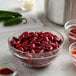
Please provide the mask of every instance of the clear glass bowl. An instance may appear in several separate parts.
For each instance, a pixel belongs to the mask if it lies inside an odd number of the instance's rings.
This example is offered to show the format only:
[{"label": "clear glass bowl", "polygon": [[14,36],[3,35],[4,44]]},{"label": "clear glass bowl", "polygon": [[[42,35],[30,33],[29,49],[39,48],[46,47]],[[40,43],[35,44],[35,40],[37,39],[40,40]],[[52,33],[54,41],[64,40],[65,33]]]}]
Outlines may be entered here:
[{"label": "clear glass bowl", "polygon": [[17,69],[14,64],[10,63],[2,63],[4,64],[0,64],[0,70],[4,68],[7,68],[13,71],[13,73],[8,75],[2,75],[4,74],[1,75],[0,73],[0,76],[16,76],[17,72]]},{"label": "clear glass bowl", "polygon": [[72,33],[71,31],[72,29],[76,29],[76,19],[72,19],[68,21],[65,23],[64,29],[65,27],[65,32],[70,42],[75,42],[76,40],[76,33]]},{"label": "clear glass bowl", "polygon": [[72,43],[69,47],[69,52],[73,61],[73,63],[76,67],[76,55],[75,57],[72,53],[72,50],[76,50],[76,42]]},{"label": "clear glass bowl", "polygon": [[[20,36],[23,32],[18,32],[13,34],[13,35],[9,37],[9,39],[8,39],[9,48],[10,50],[15,57],[18,58],[19,60],[21,60],[22,63],[27,66],[29,66],[29,67],[33,67],[33,68],[41,68],[41,67],[47,66],[48,64],[50,64],[51,61],[53,61],[55,57],[56,58],[56,56],[59,54],[61,48],[63,46],[64,39],[63,36],[59,32],[56,31],[51,31],[51,33],[57,36],[62,40],[62,44],[60,45],[60,47],[53,51],[52,52],[46,52],[46,53],[29,53],[30,55],[34,56],[32,58],[29,58],[25,56],[26,53],[28,55],[28,53],[25,52],[22,52],[22,51],[16,49],[10,45],[10,41],[12,39],[13,36],[17,37]],[[46,31],[43,30],[42,32],[46,32]],[[41,32],[41,31],[37,31],[37,32]],[[31,31],[31,32],[34,32],[34,31]],[[47,32],[49,32],[48,30]],[[21,55],[20,55],[21,52]],[[28,31],[29,32],[29,31]],[[35,31],[36,32],[36,31]]]}]

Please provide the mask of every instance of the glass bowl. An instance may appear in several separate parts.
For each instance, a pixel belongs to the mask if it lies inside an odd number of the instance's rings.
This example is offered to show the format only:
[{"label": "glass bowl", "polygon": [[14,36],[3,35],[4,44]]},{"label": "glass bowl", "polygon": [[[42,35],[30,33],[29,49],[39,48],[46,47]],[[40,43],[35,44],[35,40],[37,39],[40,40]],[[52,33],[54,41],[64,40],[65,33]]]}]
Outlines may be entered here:
[{"label": "glass bowl", "polygon": [[65,32],[70,42],[76,42],[76,19],[72,19],[70,20],[65,23],[64,29],[65,27]]},{"label": "glass bowl", "polygon": [[72,43],[69,47],[69,52],[73,61],[73,63],[76,67],[76,42]]},{"label": "glass bowl", "polygon": [[16,76],[17,72],[17,69],[14,64],[10,63],[2,63],[4,64],[0,64],[0,70],[6,68],[7,68],[13,71],[13,73],[11,74],[6,75],[2,74],[0,74],[0,76]]},{"label": "glass bowl", "polygon": [[[17,32],[10,36],[8,40],[9,48],[11,52],[14,56],[20,60],[22,61],[20,62],[27,66],[34,68],[40,68],[48,65],[49,63],[50,65],[50,61],[51,62],[55,59],[53,58],[57,58],[56,57],[59,53],[61,48],[63,45],[64,39],[62,35],[58,32],[57,31],[53,31],[51,30],[51,33],[59,37],[62,41],[61,45],[60,45],[58,49],[57,47],[57,49],[50,52],[40,53],[29,53],[23,52],[19,50],[16,49],[10,45],[10,40],[13,39],[11,38],[15,36],[16,37],[20,36],[23,32]],[[28,58],[27,56],[32,56],[32,58]],[[42,32],[47,32],[43,30]],[[38,31],[36,32],[40,32],[42,31]],[[50,31],[46,31],[49,32],[50,32]],[[29,32],[29,31],[28,30],[28,32]],[[32,31],[31,30],[31,32],[32,32]],[[34,32],[34,31],[33,30],[33,32]]]}]

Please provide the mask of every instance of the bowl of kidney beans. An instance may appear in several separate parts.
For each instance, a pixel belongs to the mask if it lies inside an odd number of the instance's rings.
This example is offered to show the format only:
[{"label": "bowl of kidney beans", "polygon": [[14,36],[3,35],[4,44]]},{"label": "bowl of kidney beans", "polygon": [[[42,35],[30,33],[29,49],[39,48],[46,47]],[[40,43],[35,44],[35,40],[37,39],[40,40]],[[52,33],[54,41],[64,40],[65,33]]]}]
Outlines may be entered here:
[{"label": "bowl of kidney beans", "polygon": [[49,63],[54,60],[59,53],[64,41],[64,39],[62,35],[58,32],[56,31],[46,32],[42,31],[44,32],[38,31],[40,32],[22,32],[18,33],[20,32],[15,33],[9,37],[8,41],[10,50],[14,56],[20,60],[21,60],[21,62],[27,66],[35,68],[39,68],[49,65],[47,64],[51,64]]},{"label": "bowl of kidney beans", "polygon": [[76,19],[74,19],[67,21],[65,24],[65,31],[68,38],[70,42],[76,42]]}]

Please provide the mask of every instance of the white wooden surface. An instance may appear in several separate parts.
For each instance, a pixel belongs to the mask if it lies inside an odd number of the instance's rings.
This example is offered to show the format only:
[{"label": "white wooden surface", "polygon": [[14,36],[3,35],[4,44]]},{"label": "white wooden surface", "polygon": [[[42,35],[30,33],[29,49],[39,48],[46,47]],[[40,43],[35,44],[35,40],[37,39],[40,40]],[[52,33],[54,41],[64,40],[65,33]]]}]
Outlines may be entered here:
[{"label": "white wooden surface", "polygon": [[[4,63],[8,62],[8,63],[10,62],[15,64],[18,70],[18,72],[17,76],[76,76],[76,68],[72,63],[71,56],[70,58],[68,47],[70,43],[69,42],[66,36],[64,31],[64,27],[57,25],[53,24],[49,22],[44,18],[43,19],[43,15],[40,19],[42,20],[45,25],[43,28],[35,28],[23,29],[26,30],[35,30],[35,31],[43,29],[46,31],[48,30],[51,31],[51,29],[55,29],[62,33],[64,37],[65,41],[64,46],[63,46],[61,54],[48,66],[46,68],[40,69],[33,69],[23,66],[20,62],[16,61],[16,60],[11,54],[8,47],[8,36],[12,33],[14,32],[0,33],[0,63]],[[41,9],[37,9],[37,13],[43,12],[40,7],[44,7],[42,5],[42,1],[44,0],[36,0],[39,2],[36,4],[40,6],[36,8],[40,8]],[[6,0],[10,3],[9,4],[9,5],[7,6],[12,6],[14,6],[15,8],[16,4],[13,4],[10,5],[11,2],[12,4],[12,1],[14,2],[15,0]],[[4,3],[3,5],[4,6],[3,10],[4,9],[7,7]],[[2,4],[2,1],[4,0],[0,0],[0,4]],[[1,9],[1,5],[0,7]]]}]

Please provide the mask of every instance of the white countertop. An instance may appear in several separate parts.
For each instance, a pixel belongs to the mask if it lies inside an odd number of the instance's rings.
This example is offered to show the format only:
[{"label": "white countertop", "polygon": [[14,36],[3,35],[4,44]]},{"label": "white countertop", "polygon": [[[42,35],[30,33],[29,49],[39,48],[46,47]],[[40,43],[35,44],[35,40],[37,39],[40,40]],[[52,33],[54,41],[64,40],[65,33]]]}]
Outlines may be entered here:
[{"label": "white countertop", "polygon": [[[49,22],[49,21],[46,20],[43,16],[41,16],[42,14],[38,14],[43,23],[46,25],[43,28],[29,28],[29,29],[25,29],[25,30],[36,30],[37,31],[38,30],[44,29],[46,32],[48,30],[51,31],[51,29],[55,29],[58,30],[60,33],[63,34],[65,40],[64,46],[63,46],[61,54],[53,61],[54,62],[49,65],[49,66],[46,67],[46,68],[43,68],[43,69],[32,69],[22,65],[20,62],[17,62],[17,60],[11,54],[8,47],[8,38],[10,34],[14,32],[0,33],[0,63],[5,63],[8,62],[8,63],[11,62],[11,63],[14,63],[18,69],[18,73],[17,76],[76,76],[76,67],[72,63],[70,56],[68,52],[69,52],[68,47],[70,43],[69,42],[65,34],[65,32],[64,32],[64,27],[63,26],[56,25]],[[41,6],[37,7],[37,8],[44,7],[42,6],[42,2],[43,0],[41,0],[39,1],[39,0],[37,0],[40,4],[37,3],[37,5],[41,5]],[[43,10],[38,11],[39,9],[36,11],[37,13],[43,12]],[[14,2],[15,0],[11,0],[11,1],[9,0],[8,1],[10,1],[9,3],[12,1]],[[0,5],[3,0],[0,0]],[[5,5],[4,8],[1,9],[5,9],[6,7]],[[11,5],[11,6],[14,6],[14,5]],[[6,4],[8,4],[6,3]],[[1,8],[1,6],[0,7]],[[5,0],[4,0],[5,1]],[[9,5],[8,5],[9,6]],[[15,5],[16,6],[16,5]],[[37,11],[38,11],[38,12]]]}]

